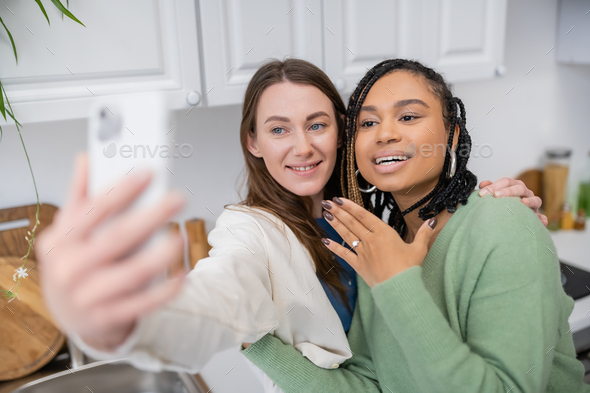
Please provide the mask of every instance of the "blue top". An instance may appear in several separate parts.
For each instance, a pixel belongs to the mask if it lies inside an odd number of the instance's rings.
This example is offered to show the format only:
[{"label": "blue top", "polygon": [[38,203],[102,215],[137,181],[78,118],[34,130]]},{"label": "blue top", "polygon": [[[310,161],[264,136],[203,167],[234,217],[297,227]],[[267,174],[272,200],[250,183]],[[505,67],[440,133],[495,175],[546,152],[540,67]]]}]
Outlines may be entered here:
[{"label": "blue top", "polygon": [[[332,293],[330,289],[324,281],[320,279],[320,281],[329,300],[339,316],[345,332],[349,330],[351,323],[357,297],[357,287],[356,274],[354,270],[346,261],[339,257],[335,256],[337,260],[344,269],[346,273],[340,278],[345,287],[348,288],[347,295],[347,299],[350,310],[350,312],[339,296]],[[315,220],[325,233],[327,238],[346,246],[338,232],[323,218],[316,218]]]}]

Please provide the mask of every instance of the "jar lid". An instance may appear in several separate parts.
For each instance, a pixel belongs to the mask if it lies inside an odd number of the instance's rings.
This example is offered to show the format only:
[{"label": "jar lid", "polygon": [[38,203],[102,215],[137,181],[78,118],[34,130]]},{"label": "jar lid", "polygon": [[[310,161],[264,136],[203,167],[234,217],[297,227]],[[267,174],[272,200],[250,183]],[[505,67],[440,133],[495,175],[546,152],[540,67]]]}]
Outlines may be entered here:
[{"label": "jar lid", "polygon": [[553,148],[555,149],[550,149],[546,150],[546,155],[550,158],[568,158],[571,156],[572,150],[568,148]]}]

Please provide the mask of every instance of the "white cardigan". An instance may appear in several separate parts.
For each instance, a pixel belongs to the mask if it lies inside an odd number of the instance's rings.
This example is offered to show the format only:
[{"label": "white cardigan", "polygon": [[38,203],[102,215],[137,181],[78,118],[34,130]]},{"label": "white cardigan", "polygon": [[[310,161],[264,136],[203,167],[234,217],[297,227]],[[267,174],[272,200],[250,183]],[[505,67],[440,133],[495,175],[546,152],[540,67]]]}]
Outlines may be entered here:
[{"label": "white cardigan", "polygon": [[[112,353],[98,351],[88,346],[78,337],[72,334],[72,339],[82,350],[95,359],[127,358],[135,367],[152,371],[167,370],[196,373],[204,366],[214,353],[237,345],[243,342],[254,342],[270,332],[286,343],[292,345],[317,366],[324,368],[335,368],[352,356],[346,335],[339,318],[315,273],[315,267],[309,253],[285,224],[275,216],[260,210],[233,205],[222,213],[208,239],[212,247],[209,257],[199,261],[195,268],[188,275],[180,294],[164,306],[142,318],[128,339]],[[270,379],[258,369],[266,392],[281,392]]]}]

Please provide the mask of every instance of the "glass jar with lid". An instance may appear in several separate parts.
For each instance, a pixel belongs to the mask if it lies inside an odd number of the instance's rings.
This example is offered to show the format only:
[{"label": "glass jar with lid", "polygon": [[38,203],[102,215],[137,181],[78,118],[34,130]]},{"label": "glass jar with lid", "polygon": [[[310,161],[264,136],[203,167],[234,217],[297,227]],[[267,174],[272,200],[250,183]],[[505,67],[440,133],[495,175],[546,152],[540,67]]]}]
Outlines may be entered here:
[{"label": "glass jar with lid", "polygon": [[547,217],[549,222],[548,229],[558,229],[563,206],[566,200],[567,184],[569,175],[570,159],[572,150],[567,148],[554,148],[546,151],[546,162],[544,167],[543,180],[543,199],[544,213]]}]

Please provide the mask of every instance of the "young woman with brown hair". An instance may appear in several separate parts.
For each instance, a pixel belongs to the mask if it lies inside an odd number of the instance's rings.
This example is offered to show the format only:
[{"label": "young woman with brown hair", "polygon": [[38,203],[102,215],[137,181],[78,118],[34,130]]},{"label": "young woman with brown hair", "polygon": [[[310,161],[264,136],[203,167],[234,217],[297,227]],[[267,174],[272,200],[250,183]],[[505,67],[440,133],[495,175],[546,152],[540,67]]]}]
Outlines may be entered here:
[{"label": "young woman with brown hair", "polygon": [[[179,195],[170,196],[158,205],[138,212],[123,212],[149,183],[149,174],[130,174],[131,178],[118,183],[108,196],[89,197],[86,193],[87,172],[85,158],[79,158],[69,199],[52,224],[39,238],[37,245],[43,272],[43,287],[48,306],[59,324],[85,352],[96,358],[126,357],[140,368],[198,371],[215,352],[243,342],[251,343],[270,333],[296,348],[320,368],[335,368],[351,356],[346,335],[356,299],[356,279],[349,265],[341,259],[336,260],[320,240],[331,229],[322,217],[322,199],[339,195],[339,172],[344,125],[345,107],[329,78],[318,68],[307,62],[295,59],[267,63],[254,75],[246,91],[240,135],[247,171],[248,194],[244,202],[226,207],[208,238],[212,248],[209,258],[200,261],[186,278],[146,288],[146,283],[181,255],[181,240],[177,235],[137,254],[127,254],[164,224],[182,207]],[[508,196],[512,191],[525,197],[533,209],[540,207],[540,200],[521,185],[504,179],[499,185],[504,185]],[[266,392],[280,390],[269,378],[262,374]],[[113,223],[108,230],[94,231],[108,217]]]}]

